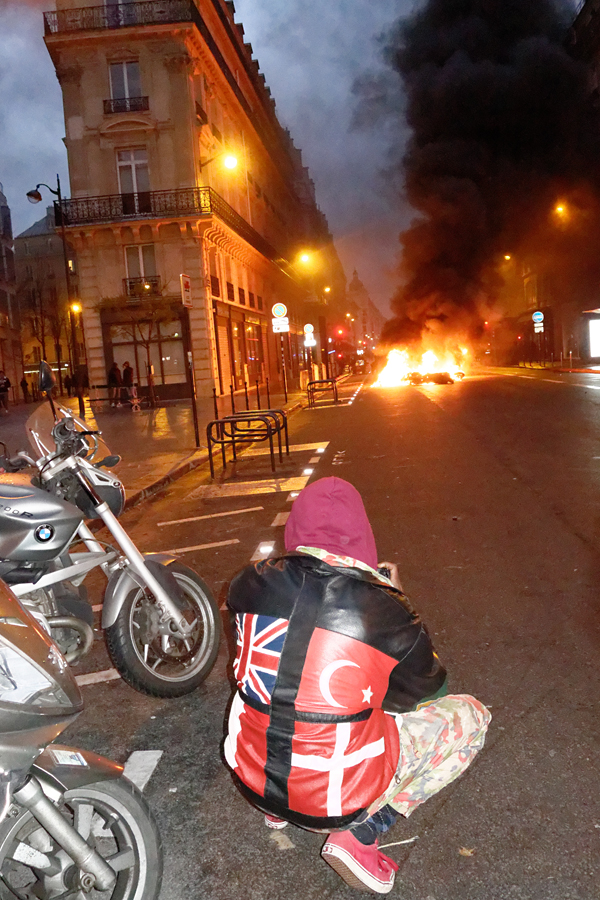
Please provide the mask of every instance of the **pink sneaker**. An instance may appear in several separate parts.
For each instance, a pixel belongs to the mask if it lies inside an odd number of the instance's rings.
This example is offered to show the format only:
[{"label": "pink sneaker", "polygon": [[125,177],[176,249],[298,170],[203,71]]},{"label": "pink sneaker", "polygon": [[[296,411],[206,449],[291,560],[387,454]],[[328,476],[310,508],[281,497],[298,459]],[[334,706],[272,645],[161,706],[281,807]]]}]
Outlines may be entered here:
[{"label": "pink sneaker", "polygon": [[288,825],[287,821],[271,815],[265,814],[265,824],[269,829],[279,830],[284,829]]},{"label": "pink sneaker", "polygon": [[348,830],[330,834],[322,849],[321,854],[325,860],[349,886],[361,890],[367,890],[374,893],[385,894],[389,893],[393,886],[398,865],[378,850],[377,842],[371,845],[363,845]]}]

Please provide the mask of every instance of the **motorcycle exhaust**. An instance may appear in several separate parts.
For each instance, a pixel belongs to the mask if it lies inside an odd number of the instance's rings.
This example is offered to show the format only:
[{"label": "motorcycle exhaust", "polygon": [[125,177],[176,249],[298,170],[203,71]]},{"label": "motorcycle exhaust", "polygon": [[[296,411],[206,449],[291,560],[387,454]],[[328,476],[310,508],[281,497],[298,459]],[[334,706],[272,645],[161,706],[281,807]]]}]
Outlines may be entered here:
[{"label": "motorcycle exhaust", "polygon": [[94,634],[92,629],[87,623],[80,619],[72,616],[47,616],[46,620],[51,628],[64,628],[71,629],[77,632],[80,638],[80,646],[74,650],[68,652],[64,654],[66,660],[69,664],[73,664],[79,661],[91,649],[94,638]]}]

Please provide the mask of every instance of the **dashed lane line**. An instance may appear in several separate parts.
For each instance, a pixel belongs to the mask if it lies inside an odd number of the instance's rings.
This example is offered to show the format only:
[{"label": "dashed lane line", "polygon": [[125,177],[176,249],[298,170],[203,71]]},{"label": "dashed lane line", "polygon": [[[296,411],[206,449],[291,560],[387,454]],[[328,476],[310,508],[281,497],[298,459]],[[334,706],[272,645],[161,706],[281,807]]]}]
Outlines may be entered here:
[{"label": "dashed lane line", "polygon": [[169,525],[174,525],[209,519],[238,515],[263,510],[264,506],[253,506],[255,507],[245,508],[223,512],[198,516],[189,517],[157,523],[157,527],[161,527]]},{"label": "dashed lane line", "polygon": [[278,512],[271,524],[271,527],[275,527],[284,526],[287,522],[290,514],[289,510],[284,512]]},{"label": "dashed lane line", "polygon": [[83,686],[107,682],[120,679],[120,675],[116,669],[112,668],[111,669],[85,674],[76,676],[75,679],[79,686]]},{"label": "dashed lane line", "polygon": [[274,549],[275,545],[275,541],[262,541],[258,546],[255,551],[250,560],[252,562],[256,562],[260,560],[265,559],[270,556]]},{"label": "dashed lane line", "polygon": [[133,751],[125,764],[123,773],[140,791],[144,790],[152,776],[163,754],[163,750],[152,750],[148,751]]},{"label": "dashed lane line", "polygon": [[159,551],[164,553],[164,552],[176,554],[181,554],[201,550],[216,548],[240,543],[239,539],[229,539],[227,540],[191,546],[173,549],[165,551]]},{"label": "dashed lane line", "polygon": [[310,476],[301,476],[299,477],[277,478],[248,482],[229,482],[219,485],[203,485],[197,488],[189,495],[189,499],[197,499],[231,497],[272,493],[286,493],[292,491],[301,491],[307,484]]}]

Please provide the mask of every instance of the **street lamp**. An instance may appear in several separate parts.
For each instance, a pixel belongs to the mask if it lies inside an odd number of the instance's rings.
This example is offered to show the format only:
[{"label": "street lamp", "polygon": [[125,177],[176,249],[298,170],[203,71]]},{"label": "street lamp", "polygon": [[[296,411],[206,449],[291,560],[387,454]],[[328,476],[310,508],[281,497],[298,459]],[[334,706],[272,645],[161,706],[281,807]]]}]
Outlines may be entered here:
[{"label": "street lamp", "polygon": [[231,170],[235,169],[238,164],[238,160],[234,155],[227,153],[221,153],[214,156],[204,162],[199,162],[199,169],[201,170],[212,162],[221,157],[223,157],[223,165],[227,168]]},{"label": "street lamp", "polygon": [[[72,287],[68,256],[66,231],[64,221],[64,211],[62,205],[62,196],[59,176],[57,173],[57,186],[55,190],[45,183],[41,183],[37,184],[35,189],[27,192],[27,198],[32,204],[36,204],[42,201],[42,195],[39,189],[43,187],[47,188],[52,194],[58,198],[58,211],[60,218],[61,235],[63,247],[63,255],[67,293],[68,303],[71,304],[72,292]],[[73,351],[73,363],[74,369],[78,364],[77,348],[74,342]],[[62,379],[59,367],[59,378],[61,390],[62,390]]]}]

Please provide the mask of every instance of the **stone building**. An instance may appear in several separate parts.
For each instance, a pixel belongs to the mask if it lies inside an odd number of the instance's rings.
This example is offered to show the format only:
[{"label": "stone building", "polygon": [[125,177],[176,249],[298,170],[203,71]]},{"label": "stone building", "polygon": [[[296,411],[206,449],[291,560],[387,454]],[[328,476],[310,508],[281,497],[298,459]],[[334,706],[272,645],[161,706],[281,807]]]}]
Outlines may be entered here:
[{"label": "stone building", "polygon": [[0,183],[0,367],[10,379],[12,387],[11,399],[17,401],[20,395],[19,384],[23,374],[21,345],[19,332],[20,326],[18,305],[16,297],[16,282],[11,215],[7,200]]},{"label": "stone building", "polygon": [[[75,362],[85,361],[85,351],[77,315],[70,310],[68,289],[62,238],[55,228],[55,207],[48,207],[45,216],[16,237],[14,243],[17,293],[21,316],[24,369],[29,381],[35,381],[40,359],[44,359],[52,365],[61,386],[66,374],[74,371]],[[73,297],[77,297],[78,285],[76,258],[71,247],[67,247],[67,260]],[[72,338],[76,341],[76,354],[73,353]]]},{"label": "stone building", "polygon": [[375,305],[371,299],[365,286],[359,278],[355,268],[347,290],[348,306],[352,308],[354,323],[354,333],[355,343],[359,346],[372,348],[379,340],[386,318]]},{"label": "stone building", "polygon": [[[225,0],[152,0],[140,2],[57,0],[57,11],[45,13],[45,38],[63,93],[71,194],[59,212],[76,253],[90,381],[103,384],[112,361],[133,363],[142,386],[151,370],[159,396],[187,395],[187,359],[191,351],[199,397],[241,388],[245,382],[280,380],[282,353],[289,377],[298,381],[307,361],[302,346],[302,325],[310,319],[304,302],[328,285],[343,304],[345,280],[325,219],[317,206],[313,184],[288,132],[278,122],[273,99],[234,14],[234,4]],[[271,333],[271,309],[277,301],[289,308],[290,334],[280,341]],[[181,274],[188,276],[191,289],[182,304]],[[317,261],[308,278],[300,254]]]}]

